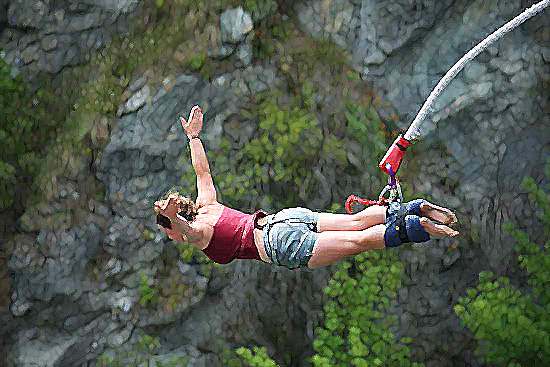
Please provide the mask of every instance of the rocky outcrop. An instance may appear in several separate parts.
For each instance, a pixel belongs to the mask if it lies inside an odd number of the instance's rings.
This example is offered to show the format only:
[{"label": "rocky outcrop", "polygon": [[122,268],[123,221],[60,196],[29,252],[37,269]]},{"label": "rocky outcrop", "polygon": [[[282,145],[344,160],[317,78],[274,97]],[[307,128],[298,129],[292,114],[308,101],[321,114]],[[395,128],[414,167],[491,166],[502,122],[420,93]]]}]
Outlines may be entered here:
[{"label": "rocky outcrop", "polygon": [[12,75],[22,74],[27,78],[31,79],[41,72],[56,73],[68,66],[73,66],[86,63],[90,60],[91,52],[109,46],[112,40],[112,34],[125,34],[128,30],[128,13],[136,8],[138,1],[134,0],[117,1],[113,0],[62,1],[12,0],[7,2],[6,27],[0,32],[0,41],[4,46],[2,57],[12,68]]},{"label": "rocky outcrop", "polygon": [[253,53],[252,49],[253,25],[253,20],[249,13],[244,11],[242,7],[225,10],[220,16],[220,30],[221,36],[218,44],[209,50],[209,57],[220,60],[232,57],[233,61],[245,66],[251,64]]}]

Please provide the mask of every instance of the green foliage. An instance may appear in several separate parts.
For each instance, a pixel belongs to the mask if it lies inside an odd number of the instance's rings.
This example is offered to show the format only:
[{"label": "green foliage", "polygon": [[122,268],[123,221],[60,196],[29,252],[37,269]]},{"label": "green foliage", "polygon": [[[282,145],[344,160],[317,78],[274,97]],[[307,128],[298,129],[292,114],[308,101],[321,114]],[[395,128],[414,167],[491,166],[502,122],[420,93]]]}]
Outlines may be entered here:
[{"label": "green foliage", "polygon": [[141,275],[139,287],[139,302],[142,306],[147,307],[148,305],[152,306],[157,304],[158,300],[159,293],[157,289],[153,285],[154,281],[147,277],[145,273],[142,273]]},{"label": "green foliage", "polygon": [[387,148],[384,142],[384,129],[380,127],[381,123],[379,117],[370,110],[364,109],[362,105],[348,101],[345,113],[347,123],[347,127],[350,134],[364,149],[363,150],[370,153],[370,154],[363,156],[363,163],[368,166],[372,165],[377,166],[378,159],[378,155],[371,153],[374,152],[384,152]]},{"label": "green foliage", "polygon": [[191,357],[181,357],[177,355],[168,358],[159,355],[160,343],[160,339],[141,332],[137,341],[130,346],[130,349],[122,350],[120,349],[108,350],[98,357],[95,367],[116,367],[137,366],[141,367],[145,366],[166,367],[184,367],[188,365]]},{"label": "green foliage", "polygon": [[35,187],[28,184],[37,173],[43,158],[39,153],[56,132],[52,127],[54,119],[50,116],[42,101],[49,97],[42,89],[35,93],[18,77],[14,79],[10,73],[10,67],[0,57],[0,112],[0,139],[2,143],[0,147],[0,211],[7,211],[12,207],[16,190],[26,191],[27,197],[34,193]]},{"label": "green foliage", "polygon": [[[323,155],[324,139],[321,129],[315,115],[305,109],[294,99],[287,105],[280,107],[277,102],[280,93],[271,93],[258,96],[260,102],[249,111],[242,111],[242,119],[258,121],[259,129],[257,136],[253,139],[244,143],[243,148],[235,153],[227,141],[223,141],[221,145],[223,152],[216,158],[216,166],[227,169],[216,174],[216,181],[219,189],[229,203],[246,207],[260,193],[271,193],[264,198],[268,204],[273,203],[273,198],[278,198],[278,207],[291,206],[307,200],[305,193],[315,192],[317,181],[314,175],[314,168],[319,165]],[[341,147],[337,139],[333,136],[330,140],[332,144],[331,150]]]},{"label": "green foliage", "polygon": [[[550,311],[549,307],[550,295],[547,289],[550,282],[550,258],[545,254],[550,245],[549,229],[550,225],[550,202],[548,196],[549,191],[537,186],[531,178],[526,178],[523,185],[530,197],[544,213],[541,219],[544,224],[544,246],[534,243],[526,233],[507,224],[504,231],[517,241],[515,248],[518,253],[519,266],[529,274],[530,291],[520,291],[511,285],[509,278],[503,276],[496,279],[491,272],[480,272],[478,287],[466,289],[466,296],[460,298],[454,309],[463,322],[472,332],[481,345],[476,352],[484,356],[487,361],[501,364],[510,363],[526,365],[543,366],[550,360]],[[550,160],[547,167],[547,174],[550,179]]]},{"label": "green foliage", "polygon": [[277,1],[273,0],[245,0],[244,5],[245,9],[250,13],[252,18],[254,22],[257,22],[268,17],[273,15],[277,11],[278,7]]},{"label": "green foliage", "polygon": [[325,326],[317,329],[313,346],[317,353],[312,359],[314,366],[379,366],[384,365],[403,366],[419,365],[408,361],[409,348],[405,345],[412,341],[406,337],[397,341],[394,332],[397,326],[396,316],[389,314],[390,299],[395,296],[401,284],[401,276],[404,266],[399,262],[395,253],[390,251],[371,250],[356,256],[353,259],[339,262],[337,270],[324,292],[330,297],[324,306]]},{"label": "green foliage", "polygon": [[194,247],[175,241],[173,241],[175,245],[178,249],[181,260],[186,263],[201,264],[201,272],[204,276],[209,277],[213,269],[223,265],[212,262],[204,253],[204,252]]},{"label": "green foliage", "polygon": [[247,348],[241,347],[236,350],[236,354],[242,357],[242,359],[247,362],[243,366],[258,367],[274,367],[278,366],[275,361],[270,358],[265,347],[260,347],[254,346],[252,351]]},{"label": "green foliage", "polygon": [[251,349],[243,347],[240,347],[236,349],[232,349],[226,345],[222,345],[222,365],[229,367],[276,367],[278,366],[274,360],[270,358],[265,347],[261,347],[255,346]]}]

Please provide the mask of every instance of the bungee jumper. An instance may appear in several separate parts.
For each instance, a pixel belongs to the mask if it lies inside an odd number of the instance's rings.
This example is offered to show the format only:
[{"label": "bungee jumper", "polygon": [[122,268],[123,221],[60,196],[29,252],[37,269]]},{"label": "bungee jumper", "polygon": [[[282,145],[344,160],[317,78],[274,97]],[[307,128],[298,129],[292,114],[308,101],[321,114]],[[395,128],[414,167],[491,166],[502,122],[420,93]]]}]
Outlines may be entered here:
[{"label": "bungee jumper", "polygon": [[[153,205],[159,226],[171,239],[188,244],[201,250],[214,262],[225,264],[235,259],[254,259],[294,269],[302,267],[315,268],[329,265],[344,257],[355,255],[367,250],[399,246],[404,243],[414,242],[419,243],[429,240],[431,235],[454,237],[460,233],[451,228],[457,221],[456,215],[450,210],[419,199],[404,204],[398,179],[396,175],[406,150],[412,140],[418,136],[420,124],[430,111],[435,100],[452,79],[464,68],[465,64],[505,34],[550,5],[550,0],[543,0],[527,9],[486,38],[461,58],[444,76],[430,94],[406,133],[397,137],[379,165],[380,169],[389,176],[388,185],[384,188],[377,201],[360,199],[352,194],[345,203],[348,214],[338,214],[315,212],[305,208],[289,208],[271,215],[262,210],[249,215],[219,203],[203,145],[199,137],[203,122],[203,114],[198,106],[193,107],[188,120],[179,118],[189,140],[192,162],[197,178],[198,195],[195,202],[175,191],[170,191]],[[354,215],[351,206],[355,201],[369,206]]]},{"label": "bungee jumper", "polygon": [[197,177],[198,196],[195,202],[177,192],[171,191],[163,198],[155,202],[154,208],[159,226],[171,239],[188,244],[201,250],[216,263],[225,264],[235,259],[255,259],[293,269],[301,267],[317,268],[328,265],[341,258],[357,254],[366,250],[397,246],[409,242],[425,242],[433,235],[455,236],[459,233],[450,227],[457,221],[456,216],[449,210],[432,204],[424,200],[415,200],[403,205],[372,205],[355,214],[338,214],[314,212],[305,208],[289,208],[270,215],[261,210],[249,215],[223,205],[217,201],[217,195],[204,149],[199,136],[203,123],[203,115],[199,107],[194,106],[187,121],[180,116],[181,123],[189,139],[192,163]]}]

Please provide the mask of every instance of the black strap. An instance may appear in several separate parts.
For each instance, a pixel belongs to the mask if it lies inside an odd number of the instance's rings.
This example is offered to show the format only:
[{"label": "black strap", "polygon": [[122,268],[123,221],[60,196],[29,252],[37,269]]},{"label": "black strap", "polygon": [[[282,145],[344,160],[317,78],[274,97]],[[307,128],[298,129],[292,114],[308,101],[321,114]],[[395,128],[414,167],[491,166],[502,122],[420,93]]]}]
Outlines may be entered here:
[{"label": "black strap", "polygon": [[265,226],[268,223],[261,225],[259,225],[258,222],[261,218],[264,218],[268,216],[268,214],[264,212],[260,211],[257,214],[255,219],[254,220],[254,228],[256,229],[263,230]]},{"label": "black strap", "polygon": [[401,241],[401,243],[407,243],[411,242],[407,235],[405,217],[407,214],[407,208],[405,204],[401,204],[401,205],[396,215],[396,229]]}]

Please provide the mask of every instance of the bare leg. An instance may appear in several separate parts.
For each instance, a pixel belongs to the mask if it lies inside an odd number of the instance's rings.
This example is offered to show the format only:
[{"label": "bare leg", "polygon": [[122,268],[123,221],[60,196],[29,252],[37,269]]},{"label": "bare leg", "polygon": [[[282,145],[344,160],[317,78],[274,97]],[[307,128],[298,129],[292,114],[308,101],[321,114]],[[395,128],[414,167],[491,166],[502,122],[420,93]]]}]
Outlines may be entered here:
[{"label": "bare leg", "polygon": [[351,215],[345,214],[319,213],[318,220],[318,232],[331,231],[360,231],[378,224],[383,224],[385,221],[386,207],[375,205],[366,208],[360,212]]},{"label": "bare leg", "polygon": [[308,267],[312,268],[316,268],[329,265],[338,260],[344,257],[355,255],[370,249],[380,249],[385,247],[384,242],[385,225],[379,224],[363,230],[347,231],[325,231],[320,233],[313,250],[313,254],[308,263]]},{"label": "bare leg", "polygon": [[[327,266],[342,258],[355,255],[370,249],[381,249],[385,247],[384,237],[386,229],[385,224],[380,224],[361,230],[354,230],[346,231],[330,230],[321,232],[313,248],[313,254],[308,263],[308,267],[313,269],[318,267]],[[445,225],[433,223],[430,219],[424,217],[419,219],[422,226],[430,235],[442,235],[452,237],[458,236],[458,232]]]},{"label": "bare leg", "polygon": [[[319,213],[318,222],[318,232],[331,231],[359,231],[376,225],[385,223],[386,207],[375,205],[366,208],[360,212],[352,215],[344,214]],[[420,205],[420,215],[446,225],[454,225],[457,221],[457,216],[450,210],[433,204],[426,201]]]}]

